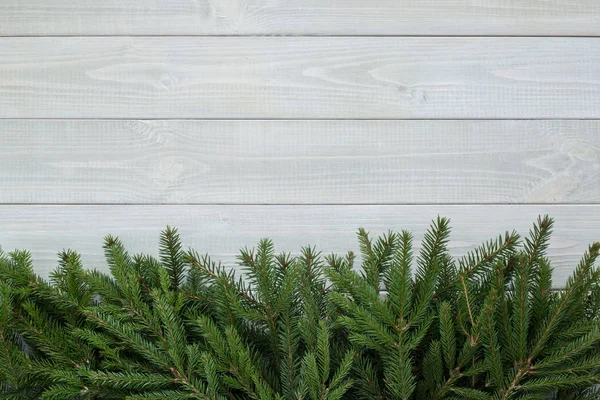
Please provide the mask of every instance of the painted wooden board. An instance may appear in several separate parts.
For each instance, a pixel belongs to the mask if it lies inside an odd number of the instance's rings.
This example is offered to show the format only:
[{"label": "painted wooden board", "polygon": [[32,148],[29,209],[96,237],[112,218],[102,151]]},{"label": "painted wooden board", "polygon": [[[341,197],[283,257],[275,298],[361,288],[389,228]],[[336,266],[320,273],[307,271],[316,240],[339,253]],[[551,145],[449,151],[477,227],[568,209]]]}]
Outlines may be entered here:
[{"label": "painted wooden board", "polygon": [[364,38],[280,37],[23,37],[0,39],[0,118],[300,118],[378,118],[401,119],[428,118],[600,118],[600,38],[483,38],[479,37],[413,38],[368,37]]},{"label": "painted wooden board", "polygon": [[548,252],[554,262],[556,285],[560,286],[570,274],[589,243],[600,239],[600,205],[511,206],[246,206],[138,206],[30,206],[0,205],[0,242],[4,249],[25,248],[32,250],[37,272],[45,276],[56,264],[56,252],[63,248],[73,248],[80,251],[86,266],[106,270],[101,246],[103,237],[108,234],[119,235],[131,252],[157,253],[158,233],[168,224],[178,227],[185,244],[212,255],[217,260],[221,260],[228,266],[234,266],[238,248],[245,246],[252,246],[261,238],[268,236],[273,239],[279,251],[298,251],[301,245],[315,245],[325,253],[341,253],[357,249],[355,233],[359,225],[375,233],[404,229],[413,230],[416,240],[420,241],[431,220],[438,215],[449,216],[452,220],[453,232],[449,246],[454,255],[461,255],[483,241],[507,230],[516,229],[525,235],[539,214],[548,213],[556,218],[555,232]]},{"label": "painted wooden board", "polygon": [[318,120],[314,121],[202,120],[126,120],[0,120],[0,203],[152,203],[237,204],[252,203],[305,204],[500,203],[594,203],[600,202],[600,120],[506,121],[474,120]]},{"label": "painted wooden board", "polygon": [[495,35],[600,35],[600,3],[595,0],[443,0],[255,0],[99,0],[3,0],[0,4],[0,35],[250,35]]}]

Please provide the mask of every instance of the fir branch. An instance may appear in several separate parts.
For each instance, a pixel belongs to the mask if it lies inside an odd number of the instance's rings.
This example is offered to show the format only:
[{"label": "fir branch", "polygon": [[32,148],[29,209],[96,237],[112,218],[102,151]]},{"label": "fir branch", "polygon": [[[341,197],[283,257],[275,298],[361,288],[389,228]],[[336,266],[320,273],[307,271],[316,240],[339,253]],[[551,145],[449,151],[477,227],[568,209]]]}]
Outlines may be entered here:
[{"label": "fir branch", "polygon": [[577,292],[583,284],[594,264],[600,252],[600,242],[597,242],[590,246],[588,251],[584,255],[573,275],[567,280],[567,287],[564,294],[560,298],[558,303],[554,306],[551,314],[543,323],[541,327],[540,332],[536,339],[536,343],[530,354],[530,360],[538,356],[544,346],[548,341],[556,326],[560,323]]},{"label": "fir branch", "polygon": [[394,254],[391,267],[387,270],[384,276],[385,285],[388,291],[387,303],[395,316],[398,320],[398,326],[402,328],[406,324],[412,304],[411,299],[412,297],[413,283],[411,279],[411,267],[413,255],[412,250],[412,244],[413,236],[408,232],[404,231],[396,237],[398,242]]},{"label": "fir branch", "polygon": [[516,273],[513,288],[513,302],[512,325],[512,337],[511,342],[514,343],[514,360],[520,363],[526,362],[528,354],[528,337],[531,311],[530,310],[529,296],[530,266],[528,261],[522,260],[519,264]]},{"label": "fir branch", "polygon": [[161,262],[168,273],[170,278],[170,284],[171,290],[177,291],[183,284],[185,276],[185,266],[180,238],[177,229],[167,226],[165,231],[161,232],[160,239],[159,253]]},{"label": "fir branch", "polygon": [[506,232],[504,236],[500,236],[495,240],[491,240],[476,248],[463,257],[459,261],[459,275],[468,278],[474,275],[476,276],[483,273],[488,272],[497,260],[501,259],[513,254],[519,242],[520,236],[514,231],[511,233]]},{"label": "fir branch", "polygon": [[385,382],[390,395],[394,398],[405,400],[410,399],[417,385],[416,378],[412,372],[412,359],[405,343],[401,343],[395,347],[389,355],[389,361],[385,368]]},{"label": "fir branch", "polygon": [[231,279],[229,279],[224,275],[222,270],[217,269],[210,267],[210,260],[206,257],[199,257],[197,253],[193,251],[189,251],[185,257],[186,261],[196,268],[197,268],[205,274],[214,282],[222,286],[233,288],[236,293],[246,301],[256,306],[260,305],[259,301],[252,296],[248,291],[240,290],[233,284]]},{"label": "fir branch", "polygon": [[456,351],[456,330],[453,319],[453,315],[450,303],[442,303],[440,307],[439,314],[440,342],[445,364],[448,370],[453,370],[455,365]]},{"label": "fir branch", "polygon": [[377,239],[374,245],[369,236],[369,233],[361,227],[358,232],[358,237],[360,246],[361,254],[363,258],[363,277],[367,284],[377,291],[379,290],[380,278],[388,269],[393,256],[396,239],[396,235],[391,232]]},{"label": "fir branch", "polygon": [[372,239],[365,230],[358,230],[363,271],[354,271],[354,254],[328,256],[322,262],[317,250],[306,246],[297,257],[290,253],[275,254],[272,242],[263,239],[254,250],[243,249],[239,259],[247,274],[240,276],[192,250],[183,253],[177,231],[169,227],[161,234],[160,259],[140,254],[131,257],[119,239],[107,236],[104,247],[110,275],[84,269],[78,254],[69,250],[59,253],[59,264],[48,282],[36,275],[28,251],[0,252],[0,382],[0,398],[101,400],[118,399],[317,399],[321,400],[382,399],[533,399],[551,395],[562,400],[592,398],[596,392],[590,387],[600,381],[600,269],[594,265],[600,252],[600,243],[592,244],[562,291],[552,291],[552,261],[546,255],[553,220],[541,216],[520,248],[517,233],[507,234],[480,246],[458,261],[448,254],[449,221],[438,217],[424,237],[412,276],[412,236],[409,232],[391,233]]}]

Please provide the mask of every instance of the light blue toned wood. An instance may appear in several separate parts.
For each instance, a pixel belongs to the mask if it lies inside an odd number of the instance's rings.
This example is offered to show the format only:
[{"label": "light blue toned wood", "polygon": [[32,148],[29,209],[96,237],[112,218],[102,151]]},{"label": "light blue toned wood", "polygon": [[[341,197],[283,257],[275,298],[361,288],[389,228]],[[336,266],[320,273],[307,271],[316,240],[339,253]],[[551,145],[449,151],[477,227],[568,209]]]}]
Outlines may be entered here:
[{"label": "light blue toned wood", "polygon": [[513,119],[600,118],[600,38],[415,37],[327,37],[71,37],[65,38],[28,37],[24,38],[0,38],[0,118],[177,118],[352,119]]},{"label": "light blue toned wood", "polygon": [[0,4],[0,34],[5,35],[243,35],[536,35],[598,35],[600,23],[600,3],[596,0],[341,0],[91,0],[3,0]]},{"label": "light blue toned wood", "polygon": [[0,203],[96,203],[245,204],[249,203],[290,204],[520,203],[600,203],[600,120],[504,121],[493,120],[387,121],[363,120],[265,121],[45,120],[0,120]]}]

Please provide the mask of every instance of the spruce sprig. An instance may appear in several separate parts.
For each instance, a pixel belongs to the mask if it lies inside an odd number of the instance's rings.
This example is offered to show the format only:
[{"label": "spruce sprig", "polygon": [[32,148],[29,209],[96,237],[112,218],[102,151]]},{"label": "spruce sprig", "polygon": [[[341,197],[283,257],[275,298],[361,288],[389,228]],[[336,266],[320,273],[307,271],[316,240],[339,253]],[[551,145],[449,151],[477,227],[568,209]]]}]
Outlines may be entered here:
[{"label": "spruce sprig", "polygon": [[412,234],[394,231],[374,239],[365,229],[358,230],[359,254],[322,256],[314,247],[303,247],[298,255],[276,253],[272,241],[262,239],[256,248],[240,251],[241,275],[192,250],[185,251],[177,230],[169,227],[160,234],[159,258],[142,254],[130,255],[119,239],[108,235],[103,243],[109,273],[85,270],[78,254],[70,250],[59,253],[58,265],[47,280],[35,275],[31,256],[26,250],[0,254],[0,399],[303,399],[320,400],[359,399],[597,399],[600,380],[600,268],[595,266],[600,252],[600,243],[592,243],[562,290],[553,287],[551,259],[546,255],[554,221],[541,216],[523,241],[516,232],[499,235],[456,260],[450,253],[450,227],[448,218],[434,219],[415,254]]}]

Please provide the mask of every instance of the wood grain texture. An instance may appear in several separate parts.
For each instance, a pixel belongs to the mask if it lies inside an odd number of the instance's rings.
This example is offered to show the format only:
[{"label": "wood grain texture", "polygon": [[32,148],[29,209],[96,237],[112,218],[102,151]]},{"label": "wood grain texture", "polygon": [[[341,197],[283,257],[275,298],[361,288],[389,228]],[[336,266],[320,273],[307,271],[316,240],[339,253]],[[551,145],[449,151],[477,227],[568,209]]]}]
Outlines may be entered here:
[{"label": "wood grain texture", "polygon": [[56,264],[56,253],[63,248],[73,248],[81,252],[86,266],[106,270],[102,249],[103,236],[111,234],[120,236],[130,252],[157,253],[158,233],[168,224],[178,226],[185,244],[212,255],[217,260],[221,260],[228,266],[234,266],[238,248],[245,246],[252,246],[261,238],[268,236],[274,240],[277,250],[297,252],[302,245],[315,245],[326,254],[333,252],[340,253],[358,249],[355,234],[357,227],[362,226],[376,234],[394,230],[407,229],[413,231],[416,240],[420,241],[431,220],[438,215],[451,217],[453,230],[449,246],[453,255],[460,256],[481,242],[506,231],[515,229],[525,235],[539,214],[548,213],[557,219],[549,252],[555,268],[555,285],[560,286],[571,273],[590,242],[600,239],[600,206],[430,206],[92,206],[15,206],[1,205],[0,210],[0,242],[5,250],[16,248],[26,248],[32,251],[37,273],[46,276]]},{"label": "wood grain texture", "polygon": [[488,121],[450,120],[428,121],[333,120],[303,121],[210,121],[27,120],[0,120],[0,203],[155,203],[238,204],[249,203],[338,204],[461,203],[596,203],[600,201],[600,121]]},{"label": "wood grain texture", "polygon": [[0,4],[0,35],[251,35],[501,35],[600,35],[600,3],[595,0],[418,0],[193,0],[99,0],[3,0]]},{"label": "wood grain texture", "polygon": [[332,118],[379,118],[400,119],[431,118],[600,118],[600,38],[370,38],[190,37],[93,37],[37,38],[0,38],[0,118]]}]

